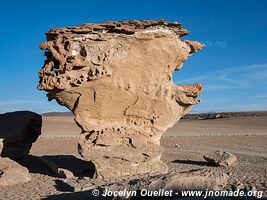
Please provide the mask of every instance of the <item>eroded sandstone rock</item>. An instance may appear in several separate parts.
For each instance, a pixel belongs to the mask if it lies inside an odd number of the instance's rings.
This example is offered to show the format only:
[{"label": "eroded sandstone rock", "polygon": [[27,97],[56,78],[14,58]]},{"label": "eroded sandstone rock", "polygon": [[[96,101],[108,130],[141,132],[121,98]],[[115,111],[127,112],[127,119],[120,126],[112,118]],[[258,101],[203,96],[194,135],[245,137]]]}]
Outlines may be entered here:
[{"label": "eroded sandstone rock", "polygon": [[[28,111],[18,111],[2,114],[0,114],[0,136],[3,140],[1,156],[6,157],[13,159],[18,159],[23,157],[29,154],[32,145],[37,139],[41,133],[42,122],[42,118],[39,114]],[[1,144],[0,147],[1,149]]]},{"label": "eroded sandstone rock", "polygon": [[75,121],[82,130],[78,147],[79,152],[85,159],[92,160],[96,167],[98,176],[105,177],[147,173],[167,173],[167,167],[160,159],[163,150],[160,144],[161,135],[170,127],[174,125],[181,117],[189,111],[192,105],[199,103],[198,97],[202,88],[202,84],[188,85],[175,85],[172,81],[172,73],[181,68],[184,61],[192,54],[203,48],[202,44],[194,41],[180,40],[181,36],[187,35],[188,31],[177,22],[168,23],[163,20],[141,21],[134,20],[122,22],[107,22],[99,24],[88,24],[72,27],[51,29],[46,35],[48,41],[41,44],[40,48],[44,50],[47,58],[43,67],[39,74],[40,80],[38,89],[47,91],[49,100],[55,99],[58,103],[67,107],[75,114]]},{"label": "eroded sandstone rock", "polygon": [[23,183],[27,182],[31,180],[31,177],[29,172],[28,169],[20,165],[14,161],[8,158],[4,158],[0,157],[0,187],[3,186],[15,185],[16,184]]}]

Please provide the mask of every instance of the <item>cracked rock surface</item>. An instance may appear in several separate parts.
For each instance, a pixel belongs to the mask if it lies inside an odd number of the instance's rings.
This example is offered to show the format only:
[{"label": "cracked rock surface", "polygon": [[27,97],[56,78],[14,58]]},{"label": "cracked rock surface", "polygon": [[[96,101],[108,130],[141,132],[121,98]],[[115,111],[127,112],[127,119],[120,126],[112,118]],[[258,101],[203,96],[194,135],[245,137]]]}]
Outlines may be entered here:
[{"label": "cracked rock surface", "polygon": [[41,44],[40,48],[44,50],[47,58],[43,67],[39,73],[40,80],[38,88],[47,91],[49,100],[55,99],[61,105],[65,106],[75,114],[75,121],[82,131],[79,140],[78,151],[84,158],[93,162],[96,168],[96,177],[116,177],[124,175],[129,175],[149,173],[167,173],[167,166],[160,159],[163,150],[160,144],[160,139],[163,133],[172,126],[184,115],[190,110],[192,105],[199,103],[199,98],[202,84],[188,85],[175,85],[172,81],[172,73],[181,68],[184,61],[192,54],[203,48],[203,45],[195,41],[181,40],[180,37],[189,34],[178,22],[168,23],[162,20],[141,21],[140,20],[119,22],[108,22],[97,24],[87,24],[78,26],[52,29],[46,34],[48,41]]}]

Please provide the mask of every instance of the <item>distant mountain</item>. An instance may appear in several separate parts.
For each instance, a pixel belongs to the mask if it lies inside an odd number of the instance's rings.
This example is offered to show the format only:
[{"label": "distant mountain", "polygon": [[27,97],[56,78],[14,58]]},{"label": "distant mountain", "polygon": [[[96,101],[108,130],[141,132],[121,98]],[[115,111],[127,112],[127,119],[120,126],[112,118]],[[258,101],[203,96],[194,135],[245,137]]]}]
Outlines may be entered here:
[{"label": "distant mountain", "polygon": [[203,113],[191,114],[187,114],[180,119],[197,119],[201,120],[212,119],[225,118],[242,117],[252,117],[267,116],[267,111],[249,111],[245,112],[215,112]]},{"label": "distant mountain", "polygon": [[50,112],[41,114],[43,116],[74,116],[73,113],[69,112]]}]

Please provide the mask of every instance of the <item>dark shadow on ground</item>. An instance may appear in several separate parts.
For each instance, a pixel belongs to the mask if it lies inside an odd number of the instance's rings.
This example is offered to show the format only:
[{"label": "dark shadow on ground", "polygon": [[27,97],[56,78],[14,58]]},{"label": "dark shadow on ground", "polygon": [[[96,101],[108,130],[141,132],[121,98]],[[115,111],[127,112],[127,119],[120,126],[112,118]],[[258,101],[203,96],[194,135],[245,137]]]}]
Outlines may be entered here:
[{"label": "dark shadow on ground", "polygon": [[68,184],[63,181],[59,179],[58,179],[56,180],[55,181],[55,189],[56,187],[57,191],[66,192],[74,192],[74,188]]},{"label": "dark shadow on ground", "polygon": [[85,161],[75,157],[76,156],[70,155],[51,155],[41,156],[39,157],[37,156],[30,155],[18,161],[20,164],[28,169],[30,173],[38,173],[54,177],[58,177],[51,171],[51,169],[44,164],[39,158],[41,158],[51,162],[61,168],[67,169],[73,173],[75,177],[88,177],[92,178],[95,173],[95,167],[93,163],[89,161]]},{"label": "dark shadow on ground", "polygon": [[201,166],[217,167],[218,167],[218,165],[204,161],[200,161],[188,160],[175,160],[170,162],[172,162],[172,163],[187,164]]}]

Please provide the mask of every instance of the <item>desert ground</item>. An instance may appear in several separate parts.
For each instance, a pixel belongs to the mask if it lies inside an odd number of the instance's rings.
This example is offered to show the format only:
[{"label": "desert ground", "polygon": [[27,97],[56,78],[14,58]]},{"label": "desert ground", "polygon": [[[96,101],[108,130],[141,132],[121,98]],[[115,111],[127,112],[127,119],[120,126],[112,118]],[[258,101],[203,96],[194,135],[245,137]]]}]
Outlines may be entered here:
[{"label": "desert ground", "polygon": [[[226,172],[229,176],[229,190],[234,185],[243,184],[250,187],[254,186],[258,190],[263,191],[263,194],[267,195],[267,112],[257,112],[244,115],[236,115],[225,118],[211,119],[202,120],[198,119],[182,119],[173,127],[164,134],[161,140],[161,145],[165,146],[165,151],[162,157],[163,161],[168,164],[170,170],[182,171],[191,169],[206,168]],[[33,146],[31,150],[31,156],[19,162],[28,168],[32,176],[32,181],[25,183],[1,188],[0,193],[0,199],[6,200],[13,199],[77,199],[74,193],[67,190],[57,176],[37,158],[42,156],[58,165],[58,166],[72,171],[75,176],[84,176],[84,173],[88,167],[88,162],[82,160],[77,151],[77,144],[80,131],[73,120],[73,116],[45,115],[43,119],[42,135]],[[220,149],[231,153],[237,156],[238,161],[237,165],[230,167],[218,167],[212,166],[203,159],[202,155],[216,149]],[[85,196],[82,198],[80,195],[79,199],[91,199]]]}]

